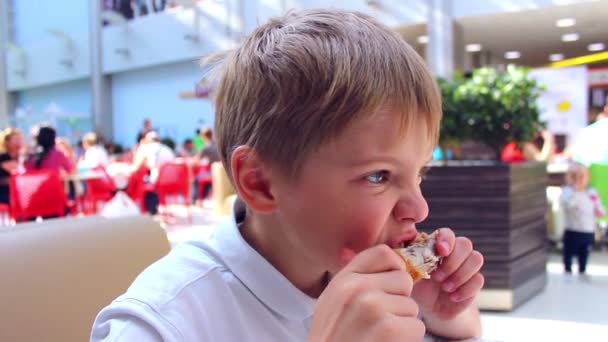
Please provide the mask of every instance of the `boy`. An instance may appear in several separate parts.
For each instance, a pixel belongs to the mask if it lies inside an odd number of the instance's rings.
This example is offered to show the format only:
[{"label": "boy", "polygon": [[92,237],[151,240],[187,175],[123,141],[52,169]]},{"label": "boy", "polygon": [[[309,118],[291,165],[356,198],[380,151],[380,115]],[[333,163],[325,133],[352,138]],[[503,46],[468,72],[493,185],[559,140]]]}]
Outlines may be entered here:
[{"label": "boy", "polygon": [[589,171],[584,165],[576,163],[570,166],[567,175],[567,184],[563,189],[560,200],[564,211],[565,230],[563,240],[563,259],[565,271],[568,275],[572,273],[572,259],[575,255],[578,260],[580,274],[585,274],[588,257],[592,247],[595,238],[596,226],[596,219],[605,216],[605,209],[598,194],[595,189],[589,187]]},{"label": "boy", "polygon": [[413,285],[401,259],[391,249],[417,236],[415,224],[426,218],[429,210],[420,190],[420,170],[425,167],[437,138],[441,111],[438,90],[423,61],[398,35],[366,15],[337,10],[312,10],[274,19],[254,31],[237,50],[216,59],[219,81],[215,96],[217,145],[227,172],[239,195],[231,220],[217,228],[212,238],[178,246],[166,257],[142,273],[126,293],[98,315],[91,340],[182,341],[421,341],[425,331],[457,340],[480,336],[480,315],[473,302],[483,284],[482,257],[467,238],[456,238],[449,228],[440,229],[436,250],[445,259],[432,278]]}]

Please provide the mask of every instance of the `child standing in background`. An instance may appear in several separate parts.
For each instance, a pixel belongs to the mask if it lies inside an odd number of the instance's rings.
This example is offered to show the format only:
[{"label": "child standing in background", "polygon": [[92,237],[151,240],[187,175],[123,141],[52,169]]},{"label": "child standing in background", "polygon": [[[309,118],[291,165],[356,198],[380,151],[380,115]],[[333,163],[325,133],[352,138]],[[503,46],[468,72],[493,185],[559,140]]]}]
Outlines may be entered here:
[{"label": "child standing in background", "polygon": [[565,227],[563,253],[563,260],[566,273],[571,273],[572,257],[576,256],[578,261],[580,274],[585,274],[588,257],[594,241],[596,222],[596,218],[601,217],[605,215],[605,209],[602,204],[598,194],[594,189],[589,187],[589,171],[583,164],[572,164],[567,174],[567,184],[564,188],[560,200],[564,211]]}]

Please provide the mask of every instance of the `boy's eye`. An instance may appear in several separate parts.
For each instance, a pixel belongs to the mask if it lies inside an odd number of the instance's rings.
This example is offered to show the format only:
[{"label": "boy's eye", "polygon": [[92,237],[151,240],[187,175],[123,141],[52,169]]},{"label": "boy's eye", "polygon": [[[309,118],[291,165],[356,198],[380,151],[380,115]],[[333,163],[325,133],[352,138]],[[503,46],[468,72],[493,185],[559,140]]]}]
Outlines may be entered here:
[{"label": "boy's eye", "polygon": [[366,176],[366,180],[374,184],[382,184],[388,181],[389,172],[385,170],[381,170],[383,171],[377,171]]}]

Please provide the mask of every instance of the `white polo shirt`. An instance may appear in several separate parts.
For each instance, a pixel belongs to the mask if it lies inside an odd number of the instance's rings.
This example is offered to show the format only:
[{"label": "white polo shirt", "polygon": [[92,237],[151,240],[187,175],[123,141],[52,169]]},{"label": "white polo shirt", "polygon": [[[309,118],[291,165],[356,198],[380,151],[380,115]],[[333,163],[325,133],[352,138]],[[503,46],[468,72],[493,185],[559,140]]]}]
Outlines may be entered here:
[{"label": "white polo shirt", "polygon": [[190,241],[177,246],[165,257],[149,267],[138,277],[126,292],[98,314],[92,330],[91,341],[306,341],[316,301],[299,290],[259,254],[244,241],[236,224],[244,218],[244,211],[217,228],[210,239]]},{"label": "white polo shirt", "polygon": [[[210,238],[190,241],[177,246],[165,257],[152,265],[139,275],[127,291],[99,313],[93,325],[91,341],[197,341],[256,341],[306,341],[316,301],[298,289],[249,245],[241,236],[238,225],[244,218],[244,208],[235,207],[236,215],[219,226]],[[433,341],[427,335],[423,341]]]}]

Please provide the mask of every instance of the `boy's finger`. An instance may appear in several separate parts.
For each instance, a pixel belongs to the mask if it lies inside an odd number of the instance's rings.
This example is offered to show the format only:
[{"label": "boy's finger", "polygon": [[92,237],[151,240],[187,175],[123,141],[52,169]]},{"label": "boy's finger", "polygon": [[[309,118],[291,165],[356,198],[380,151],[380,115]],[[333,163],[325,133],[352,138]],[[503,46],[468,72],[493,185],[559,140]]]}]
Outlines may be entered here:
[{"label": "boy's finger", "polygon": [[413,280],[408,272],[401,270],[395,270],[397,271],[384,272],[373,274],[360,274],[359,276],[366,280],[371,286],[380,290],[384,293],[389,294],[403,296],[410,296],[413,288]]},{"label": "boy's finger", "polygon": [[365,250],[356,255],[352,260],[345,268],[352,272],[365,274],[391,271],[398,270],[405,270],[405,264],[402,258],[387,245],[381,244]]},{"label": "boy's finger", "polygon": [[442,228],[438,230],[437,239],[437,243],[435,248],[437,253],[441,256],[447,256],[451,254],[454,248],[456,238],[454,233],[451,229],[447,228]]},{"label": "boy's finger", "polygon": [[472,251],[468,257],[456,272],[453,273],[442,285],[442,289],[447,292],[454,292],[460,287],[468,281],[476,274],[479,272],[483,264],[483,257],[481,253],[477,251]]},{"label": "boy's finger", "polygon": [[461,266],[471,253],[473,249],[472,243],[469,239],[462,237],[458,237],[456,240],[453,252],[448,256],[444,258],[441,264],[437,270],[430,276],[437,281],[442,282],[454,273]]},{"label": "boy's finger", "polygon": [[479,273],[477,273],[466,283],[455,292],[450,295],[450,299],[454,302],[461,302],[469,299],[473,299],[480,291],[483,287],[485,281],[483,275]]}]

